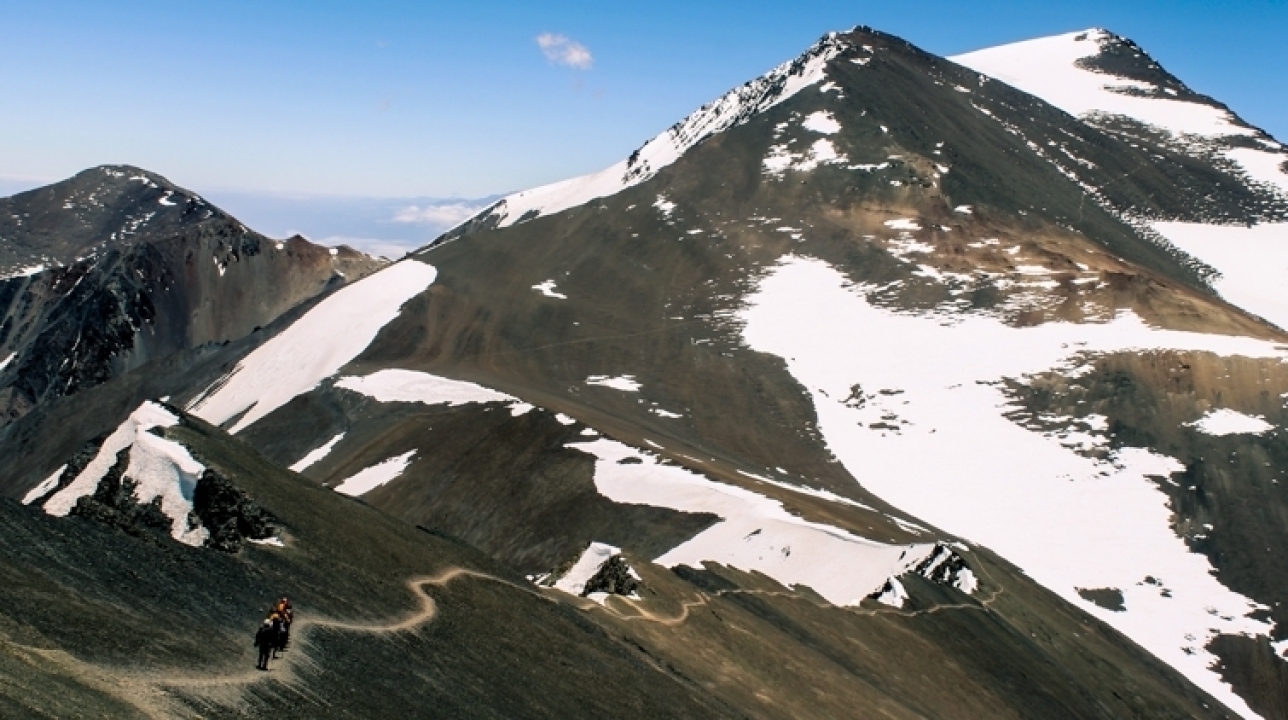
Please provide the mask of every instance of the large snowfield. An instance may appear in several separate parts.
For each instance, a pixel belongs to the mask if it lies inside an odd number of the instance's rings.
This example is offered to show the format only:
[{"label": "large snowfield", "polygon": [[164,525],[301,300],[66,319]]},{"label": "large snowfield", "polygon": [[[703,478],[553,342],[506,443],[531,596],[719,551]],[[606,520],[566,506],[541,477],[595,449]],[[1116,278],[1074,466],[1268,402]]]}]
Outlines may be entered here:
[{"label": "large snowfield", "polygon": [[1151,225],[1173,244],[1219,271],[1221,276],[1213,282],[1213,286],[1225,300],[1288,330],[1288,223],[1245,226],[1171,222],[1156,222]]},{"label": "large snowfield", "polygon": [[213,424],[221,425],[241,415],[229,430],[236,433],[332,376],[369,346],[381,329],[398,316],[403,304],[432,284],[437,274],[435,267],[413,260],[404,260],[333,293],[278,335],[245,357],[227,377],[188,406],[187,410]]},{"label": "large snowfield", "polygon": [[[1106,461],[1092,459],[1050,436],[1025,429],[1005,417],[1008,401],[996,384],[1001,380],[1058,368],[1072,371],[1082,353],[1171,348],[1284,359],[1288,350],[1259,340],[1152,329],[1129,313],[1103,325],[1051,323],[1019,330],[987,317],[962,317],[956,322],[875,308],[839,271],[818,260],[789,256],[762,280],[741,315],[745,341],[755,350],[778,355],[812,396],[821,430],[830,449],[867,490],[928,522],[997,551],[1042,584],[1114,626],[1238,712],[1253,714],[1209,666],[1217,659],[1203,648],[1216,633],[1268,634],[1270,625],[1247,617],[1257,604],[1219,584],[1206,557],[1192,553],[1171,528],[1167,498],[1150,479],[1183,469],[1176,460],[1142,449],[1122,449]],[[1084,600],[1076,589],[1115,588],[1123,592],[1125,612],[1111,612]],[[859,408],[848,402],[857,386],[875,399]]]},{"label": "large snowfield", "polygon": [[1102,43],[1112,36],[1099,28],[1025,41],[949,57],[952,61],[1037,96],[1076,117],[1083,117],[1097,112],[1128,116],[1176,134],[1211,136],[1255,134],[1249,129],[1236,124],[1230,113],[1208,105],[1179,100],[1125,94],[1116,90],[1156,90],[1154,86],[1146,82],[1099,73],[1077,66],[1077,61],[1100,54]]}]

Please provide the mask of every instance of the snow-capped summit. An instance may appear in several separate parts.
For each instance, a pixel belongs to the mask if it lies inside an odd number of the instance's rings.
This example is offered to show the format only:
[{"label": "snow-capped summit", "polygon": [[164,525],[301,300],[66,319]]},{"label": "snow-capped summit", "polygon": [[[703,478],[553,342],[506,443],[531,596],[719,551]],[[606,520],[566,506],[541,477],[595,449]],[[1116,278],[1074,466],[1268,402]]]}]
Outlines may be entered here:
[{"label": "snow-capped summit", "polygon": [[1218,155],[1240,166],[1249,179],[1288,197],[1288,176],[1283,167],[1288,161],[1288,150],[1264,132],[1246,123],[1222,103],[1193,91],[1165,70],[1136,43],[1100,28],[1018,42],[950,57],[953,61],[1036,96],[1074,116],[1105,129],[1137,137],[1140,130],[1161,132],[1169,146],[1209,160]]},{"label": "snow-capped summit", "polygon": [[844,35],[830,32],[798,57],[782,64],[767,73],[732,90],[698,110],[645,143],[628,158],[598,172],[515,193],[502,199],[469,223],[490,227],[505,227],[542,215],[549,215],[612,194],[650,179],[693,147],[710,137],[744,122],[824,79],[826,65],[848,45]]},{"label": "snow-capped summit", "polygon": [[1099,28],[1015,43],[954,56],[949,59],[1035,95],[1075,116],[1084,118],[1100,114],[1126,116],[1177,135],[1197,135],[1206,137],[1253,136],[1260,134],[1215,101],[1195,94],[1163,69],[1138,46],[1105,30]]}]

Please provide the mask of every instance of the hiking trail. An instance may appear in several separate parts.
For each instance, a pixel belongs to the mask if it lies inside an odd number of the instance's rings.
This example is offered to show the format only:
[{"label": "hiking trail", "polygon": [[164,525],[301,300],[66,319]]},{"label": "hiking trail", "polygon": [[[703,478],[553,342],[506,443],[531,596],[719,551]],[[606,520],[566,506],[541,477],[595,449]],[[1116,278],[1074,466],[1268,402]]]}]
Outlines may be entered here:
[{"label": "hiking trail", "polygon": [[419,602],[419,608],[393,621],[350,621],[333,618],[300,618],[293,623],[291,633],[292,650],[271,662],[269,671],[254,669],[233,672],[196,674],[169,674],[137,670],[121,670],[83,661],[64,651],[25,646],[0,639],[7,647],[31,663],[53,666],[83,681],[90,687],[113,697],[134,708],[144,717],[169,718],[200,715],[175,697],[174,691],[191,693],[232,708],[242,704],[244,689],[256,683],[274,681],[302,694],[308,694],[295,669],[312,661],[303,649],[307,644],[310,631],[319,628],[361,633],[392,634],[409,631],[430,623],[439,615],[437,605],[425,587],[441,587],[459,578],[468,577],[509,585],[546,600],[550,599],[514,581],[458,566],[451,566],[433,575],[412,577],[405,584]]},{"label": "hiking trail", "polygon": [[[708,606],[714,597],[737,594],[784,597],[867,616],[890,614],[909,617],[954,609],[991,612],[990,604],[1004,591],[999,585],[980,603],[941,605],[909,611],[896,608],[852,608],[821,604],[797,592],[742,589],[727,589],[711,593],[699,591],[695,600],[680,600],[680,611],[674,615],[659,614],[633,599],[617,596],[604,605],[552,589],[538,589],[508,579],[458,566],[450,566],[435,574],[413,577],[404,584],[420,604],[415,610],[397,619],[386,621],[353,621],[325,617],[297,619],[292,626],[292,650],[271,662],[269,671],[251,670],[197,674],[169,674],[136,670],[121,670],[82,661],[64,651],[25,646],[0,638],[0,642],[29,662],[57,667],[97,690],[124,702],[146,717],[167,718],[200,715],[175,694],[191,694],[232,710],[245,704],[244,691],[253,684],[271,681],[302,695],[310,694],[296,670],[313,662],[306,651],[309,633],[317,628],[359,633],[392,634],[410,631],[433,622],[439,616],[438,605],[425,588],[442,587],[459,578],[471,578],[504,584],[547,602],[568,602],[583,611],[600,611],[625,622],[643,621],[673,628],[686,622],[695,609]],[[613,606],[624,603],[630,613]]]}]

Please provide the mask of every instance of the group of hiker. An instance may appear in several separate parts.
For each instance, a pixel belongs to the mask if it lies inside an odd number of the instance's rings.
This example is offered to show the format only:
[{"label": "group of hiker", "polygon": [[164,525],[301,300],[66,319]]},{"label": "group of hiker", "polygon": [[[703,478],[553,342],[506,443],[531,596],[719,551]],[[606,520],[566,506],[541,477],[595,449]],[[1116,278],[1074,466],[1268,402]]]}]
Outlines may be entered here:
[{"label": "group of hiker", "polygon": [[259,650],[257,669],[267,671],[269,658],[278,659],[278,653],[286,650],[289,639],[290,628],[293,618],[293,610],[289,599],[284,595],[274,606],[255,634],[254,644]]}]

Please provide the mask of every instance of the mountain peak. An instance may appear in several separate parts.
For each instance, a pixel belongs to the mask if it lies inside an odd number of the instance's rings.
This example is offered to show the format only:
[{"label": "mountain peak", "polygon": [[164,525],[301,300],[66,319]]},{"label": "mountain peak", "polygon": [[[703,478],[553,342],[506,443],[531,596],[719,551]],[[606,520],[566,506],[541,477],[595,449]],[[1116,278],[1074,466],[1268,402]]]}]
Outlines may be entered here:
[{"label": "mountain peak", "polygon": [[611,195],[648,180],[706,139],[738,125],[786,100],[799,92],[824,80],[826,65],[853,45],[850,32],[845,34],[834,32],[826,34],[799,56],[774,68],[767,73],[733,89],[699,109],[645,143],[627,158],[599,172],[519,192],[504,198],[476,217],[440,238],[440,242],[481,227],[504,227],[578,206],[595,199]]},{"label": "mountain peak", "polygon": [[1233,115],[1225,105],[1195,92],[1161,66],[1136,42],[1099,27],[1008,44],[949,57],[955,62],[1024,90],[1080,118],[1093,114],[1127,117],[1174,134],[1213,137],[1262,134]]},{"label": "mountain peak", "polygon": [[1257,194],[1288,201],[1288,151],[1264,131],[1245,122],[1222,103],[1194,91],[1160,65],[1138,43],[1101,28],[1092,29],[1009,44],[950,57],[952,61],[1002,81],[1043,100],[1097,128],[1136,144],[1143,142],[1208,163],[1214,157]]},{"label": "mountain peak", "polygon": [[44,267],[66,264],[101,246],[133,242],[139,238],[169,232],[214,218],[228,218],[225,214],[195,193],[178,186],[161,175],[128,165],[102,165],[82,171],[66,180],[0,199],[0,276],[29,274]]}]

